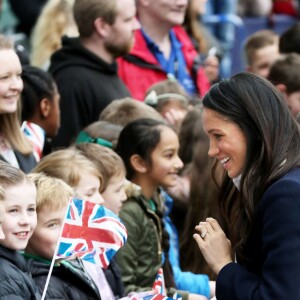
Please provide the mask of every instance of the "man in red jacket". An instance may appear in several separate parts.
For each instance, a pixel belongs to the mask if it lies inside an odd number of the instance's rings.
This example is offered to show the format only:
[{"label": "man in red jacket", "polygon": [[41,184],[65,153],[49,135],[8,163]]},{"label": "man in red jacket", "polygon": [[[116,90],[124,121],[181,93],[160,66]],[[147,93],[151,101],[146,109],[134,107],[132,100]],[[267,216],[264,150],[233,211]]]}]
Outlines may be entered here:
[{"label": "man in red jacket", "polygon": [[198,94],[202,96],[208,91],[210,84],[204,72],[203,68],[196,64],[196,59],[198,55],[187,34],[181,26],[183,22],[188,0],[136,0],[138,20],[140,21],[141,26],[140,30],[135,31],[135,43],[130,53],[118,59],[119,71],[119,75],[130,91],[132,96],[137,99],[143,101],[146,90],[153,84],[170,77],[175,77],[190,95]]}]

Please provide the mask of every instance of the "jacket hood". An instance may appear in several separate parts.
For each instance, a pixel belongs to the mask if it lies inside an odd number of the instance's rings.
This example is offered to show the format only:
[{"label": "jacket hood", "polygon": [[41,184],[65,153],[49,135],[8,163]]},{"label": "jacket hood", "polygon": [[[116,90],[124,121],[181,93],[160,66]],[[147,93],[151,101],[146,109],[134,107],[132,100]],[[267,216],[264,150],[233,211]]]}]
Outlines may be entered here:
[{"label": "jacket hood", "polygon": [[51,57],[51,62],[49,70],[53,75],[57,72],[65,68],[70,67],[82,67],[86,68],[91,69],[105,73],[116,74],[117,72],[117,65],[115,61],[111,64],[107,63],[95,54],[84,47],[81,43],[80,38],[71,38],[63,35],[62,42],[62,47],[54,53]]}]

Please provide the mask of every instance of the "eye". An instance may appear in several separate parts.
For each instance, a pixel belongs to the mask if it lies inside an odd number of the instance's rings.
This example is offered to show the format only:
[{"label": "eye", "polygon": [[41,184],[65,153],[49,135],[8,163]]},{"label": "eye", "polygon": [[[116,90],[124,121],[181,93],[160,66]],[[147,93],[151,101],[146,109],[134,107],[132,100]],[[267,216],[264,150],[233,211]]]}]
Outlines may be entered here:
[{"label": "eye", "polygon": [[93,191],[89,191],[84,195],[88,197],[89,197],[93,196],[95,192]]},{"label": "eye", "polygon": [[58,222],[54,222],[50,223],[46,226],[49,228],[54,228],[58,226],[59,225]]},{"label": "eye", "polygon": [[218,134],[214,134],[214,137],[218,140],[220,140],[222,136],[223,135]]},{"label": "eye", "polygon": [[35,207],[31,207],[26,210],[30,213],[34,213],[36,210],[36,208]]},{"label": "eye", "polygon": [[18,210],[15,208],[11,208],[13,209],[9,209],[8,212],[11,213],[16,213]]}]

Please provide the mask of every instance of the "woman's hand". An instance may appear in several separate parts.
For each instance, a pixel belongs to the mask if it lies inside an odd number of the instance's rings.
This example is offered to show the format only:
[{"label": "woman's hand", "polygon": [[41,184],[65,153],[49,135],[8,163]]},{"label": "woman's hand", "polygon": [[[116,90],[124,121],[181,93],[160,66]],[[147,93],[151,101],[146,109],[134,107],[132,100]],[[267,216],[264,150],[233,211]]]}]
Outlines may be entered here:
[{"label": "woman's hand", "polygon": [[195,227],[199,234],[194,234],[193,236],[197,243],[207,263],[217,275],[222,268],[228,263],[232,262],[231,251],[231,243],[227,238],[224,232],[215,219],[211,218],[207,218],[205,222],[200,222],[200,224]]}]

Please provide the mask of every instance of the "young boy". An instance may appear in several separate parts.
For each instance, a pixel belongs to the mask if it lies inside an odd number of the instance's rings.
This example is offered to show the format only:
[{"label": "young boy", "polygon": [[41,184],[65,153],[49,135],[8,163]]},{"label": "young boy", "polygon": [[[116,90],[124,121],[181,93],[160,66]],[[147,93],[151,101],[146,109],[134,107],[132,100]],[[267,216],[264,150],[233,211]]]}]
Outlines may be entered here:
[{"label": "young boy", "polygon": [[285,54],[282,58],[277,59],[273,64],[270,70],[268,78],[278,89],[283,95],[295,119],[300,112],[300,55],[295,53]]},{"label": "young boy", "polygon": [[0,247],[0,299],[41,299],[36,286],[29,273],[26,262],[20,251],[24,250],[36,226],[37,221],[36,210],[36,188],[29,178],[19,169],[7,163],[0,161],[0,170],[1,202],[4,201],[4,211],[2,216],[2,227],[3,233],[1,234]]},{"label": "young boy", "polygon": [[[63,223],[69,199],[73,194],[73,189],[63,181],[59,179],[47,176],[41,173],[34,173],[29,175],[37,187],[37,227],[29,241],[25,251],[28,264],[30,270],[33,278],[41,294],[43,293],[50,266]],[[54,266],[49,284],[47,290],[46,299],[101,299],[98,287],[86,271],[81,260],[77,258],[70,260],[64,260]]]},{"label": "young boy", "polygon": [[[101,188],[100,192],[104,200],[103,206],[109,209],[118,215],[122,206],[122,204],[127,198],[124,187],[126,181],[125,177],[126,173],[123,161],[119,155],[112,150],[106,147],[91,143],[82,143],[75,146],[77,150],[78,150],[96,165],[102,177]],[[121,278],[120,270],[116,262],[115,257],[113,257],[108,268],[104,272],[107,280],[117,300],[125,295],[124,287]]]},{"label": "young boy", "polygon": [[272,64],[279,56],[279,37],[276,33],[271,30],[260,30],[249,36],[245,43],[244,50],[247,63],[246,71],[248,71],[260,76],[267,78],[270,68]]}]

